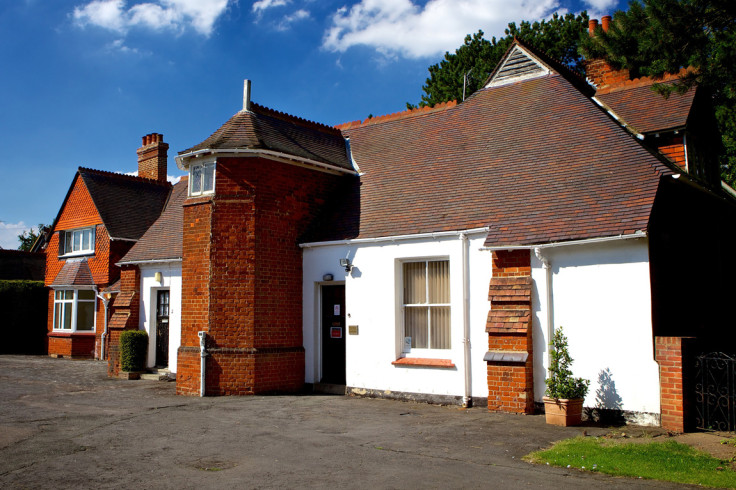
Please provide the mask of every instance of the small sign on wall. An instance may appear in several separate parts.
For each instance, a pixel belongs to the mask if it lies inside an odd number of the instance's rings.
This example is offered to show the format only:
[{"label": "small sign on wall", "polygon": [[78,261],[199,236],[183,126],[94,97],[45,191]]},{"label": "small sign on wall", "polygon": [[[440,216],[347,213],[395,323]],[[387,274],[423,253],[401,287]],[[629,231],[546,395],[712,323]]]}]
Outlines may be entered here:
[{"label": "small sign on wall", "polygon": [[342,327],[334,327],[334,326],[330,328],[330,337],[335,339],[339,339],[343,338]]},{"label": "small sign on wall", "polygon": [[404,345],[403,352],[410,352],[411,350],[412,337],[404,337]]},{"label": "small sign on wall", "polygon": [[358,335],[359,330],[358,329],[358,325],[351,325],[347,328],[349,328],[349,335]]},{"label": "small sign on wall", "polygon": [[334,316],[339,316],[341,311],[341,305],[339,304],[335,304],[334,307]]}]

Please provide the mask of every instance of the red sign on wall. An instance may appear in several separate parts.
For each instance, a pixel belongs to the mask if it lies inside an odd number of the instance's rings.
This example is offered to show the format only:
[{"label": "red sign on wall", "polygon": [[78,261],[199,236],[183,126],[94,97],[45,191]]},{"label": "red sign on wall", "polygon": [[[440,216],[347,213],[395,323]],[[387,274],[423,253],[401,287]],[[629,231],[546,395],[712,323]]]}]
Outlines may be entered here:
[{"label": "red sign on wall", "polygon": [[343,337],[342,331],[342,327],[331,327],[330,332],[330,336],[331,338],[340,339]]}]

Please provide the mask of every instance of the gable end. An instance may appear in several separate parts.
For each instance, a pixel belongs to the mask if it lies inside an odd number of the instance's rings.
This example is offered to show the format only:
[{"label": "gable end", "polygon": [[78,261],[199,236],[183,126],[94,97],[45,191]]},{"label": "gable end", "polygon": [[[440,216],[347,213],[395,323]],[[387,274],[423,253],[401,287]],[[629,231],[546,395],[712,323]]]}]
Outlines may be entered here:
[{"label": "gable end", "polygon": [[499,66],[486,85],[486,88],[493,87],[528,79],[544,76],[550,73],[550,70],[532,55],[517,44],[502,62]]}]

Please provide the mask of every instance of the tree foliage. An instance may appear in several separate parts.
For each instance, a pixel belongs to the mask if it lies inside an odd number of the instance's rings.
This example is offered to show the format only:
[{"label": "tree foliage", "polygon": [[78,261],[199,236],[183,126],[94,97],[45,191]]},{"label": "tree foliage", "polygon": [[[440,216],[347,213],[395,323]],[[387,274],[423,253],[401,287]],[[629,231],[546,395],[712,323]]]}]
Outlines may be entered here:
[{"label": "tree foliage", "polygon": [[37,241],[38,237],[44,234],[48,231],[49,225],[39,224],[37,230],[39,231],[35,232],[33,228],[27,231],[23,231],[18,237],[20,244],[17,250],[26,251],[30,251],[33,245]]},{"label": "tree foliage", "polygon": [[[578,15],[570,13],[563,16],[555,14],[551,19],[533,22],[523,21],[518,26],[514,23],[510,23],[505,31],[505,36],[499,39],[493,37],[489,40],[485,39],[483,31],[465,37],[464,43],[453,53],[446,52],[441,62],[429,67],[429,75],[423,88],[424,93],[418,105],[422,107],[452,100],[462,100],[465,75],[469,73],[465,90],[466,97],[480,88],[507,50],[516,36],[528,42],[575,69],[582,69],[581,59],[578,48],[582,33],[587,29],[588,17],[586,11]],[[408,108],[416,107],[407,103]]]},{"label": "tree foliage", "polygon": [[685,67],[695,68],[680,78],[679,84],[657,84],[654,88],[667,97],[673,91],[685,91],[696,84],[708,90],[712,96],[724,148],[720,161],[724,180],[732,184],[736,181],[736,2],[732,0],[643,0],[632,0],[627,11],[617,11],[607,33],[599,28],[595,37],[584,38],[580,51],[586,58],[605,57],[615,68],[627,68],[633,78],[644,76],[660,78],[666,73],[676,73]]}]

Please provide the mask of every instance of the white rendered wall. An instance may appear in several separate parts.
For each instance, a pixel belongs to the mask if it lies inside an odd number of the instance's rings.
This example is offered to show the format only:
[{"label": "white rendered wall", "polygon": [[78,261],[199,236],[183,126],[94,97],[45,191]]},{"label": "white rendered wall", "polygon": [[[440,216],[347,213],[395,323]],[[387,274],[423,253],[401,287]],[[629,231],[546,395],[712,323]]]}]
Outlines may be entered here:
[{"label": "white rendered wall", "polygon": [[[349,387],[377,390],[456,396],[464,396],[462,252],[463,242],[459,237],[450,237],[343,245],[322,246],[303,249],[303,329],[306,363],[306,383],[319,382],[321,378],[320,289],[321,284],[346,284],[346,326],[358,325],[359,335],[346,335],[346,382]],[[452,360],[456,368],[440,368],[396,366],[391,363],[402,356],[400,277],[402,260],[449,258],[451,289],[451,349],[409,353],[407,357],[433,357]],[[479,233],[469,236],[469,260],[472,390],[471,397],[488,397],[486,362],[482,359],[489,345],[485,325],[489,309],[488,290],[491,273],[491,254],[487,251],[480,252],[486,233]],[[355,266],[349,275],[339,265],[339,259],[349,257]],[[334,276],[332,283],[322,282],[323,276],[328,273]]]},{"label": "white rendered wall", "polygon": [[[587,407],[617,408],[635,412],[660,413],[658,366],[654,360],[651,311],[651,295],[647,239],[630,239],[596,244],[576,245],[542,249],[552,268],[553,324],[555,329],[562,326],[568,339],[574,374],[590,380],[590,390],[584,403]],[[535,401],[541,401],[545,390],[546,369],[548,365],[548,348],[545,270],[532,251],[533,303],[533,317]],[[607,375],[612,382],[599,383]],[[643,417],[641,423],[656,423]],[[605,387],[609,396],[603,396]]]},{"label": "white rendered wall", "polygon": [[[176,373],[177,353],[181,340],[181,293],[182,287],[180,262],[167,263],[149,264],[140,267],[141,275],[141,303],[139,324],[145,329],[149,336],[149,342],[147,366],[152,368],[155,364],[155,336],[157,291],[161,289],[169,289],[170,293],[169,320],[169,369],[172,373]],[[162,272],[162,282],[155,281],[155,272]]]}]

